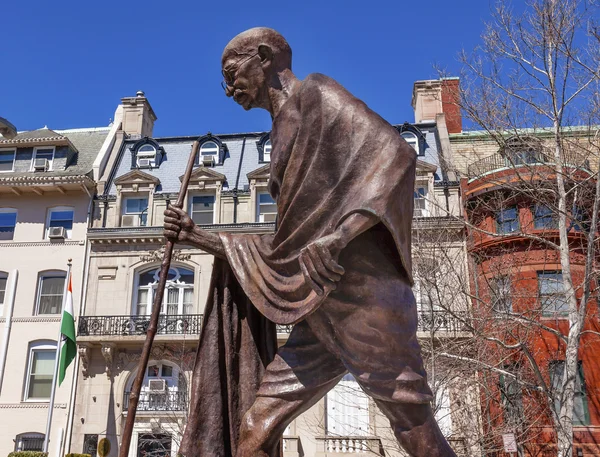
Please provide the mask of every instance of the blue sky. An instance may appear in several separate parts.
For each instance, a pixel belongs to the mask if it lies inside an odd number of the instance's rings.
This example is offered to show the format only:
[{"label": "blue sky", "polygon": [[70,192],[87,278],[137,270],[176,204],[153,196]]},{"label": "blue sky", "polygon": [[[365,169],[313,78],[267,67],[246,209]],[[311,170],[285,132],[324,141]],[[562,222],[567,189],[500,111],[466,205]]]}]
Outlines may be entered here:
[{"label": "blue sky", "polygon": [[254,26],[269,26],[281,32],[292,46],[294,71],[301,79],[313,72],[324,73],[336,79],[391,123],[414,121],[410,100],[414,80],[436,78],[435,63],[452,73],[458,70],[457,55],[461,48],[471,49],[478,44],[484,21],[490,17],[488,0],[440,1],[376,1],[306,0],[299,2],[265,0],[258,2],[242,1],[105,1],[101,2],[8,0],[2,4],[3,36],[0,113],[23,131],[47,126],[53,129],[106,126],[122,96],[134,96],[137,90],[144,90],[158,117],[154,132],[155,137],[269,130],[269,113],[256,110],[247,112],[225,97],[220,86],[220,55],[225,44],[239,32]]}]

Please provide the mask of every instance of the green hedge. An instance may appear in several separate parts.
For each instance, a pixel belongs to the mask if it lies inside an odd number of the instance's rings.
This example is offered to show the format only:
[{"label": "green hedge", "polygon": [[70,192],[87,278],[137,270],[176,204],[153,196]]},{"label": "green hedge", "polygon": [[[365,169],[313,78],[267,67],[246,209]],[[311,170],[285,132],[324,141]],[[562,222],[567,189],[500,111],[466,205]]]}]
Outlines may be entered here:
[{"label": "green hedge", "polygon": [[48,457],[48,453],[39,451],[16,451],[8,454],[8,457]]},{"label": "green hedge", "polygon": [[91,457],[91,455],[90,454],[86,454],[70,453],[71,454],[66,454],[65,457]]}]

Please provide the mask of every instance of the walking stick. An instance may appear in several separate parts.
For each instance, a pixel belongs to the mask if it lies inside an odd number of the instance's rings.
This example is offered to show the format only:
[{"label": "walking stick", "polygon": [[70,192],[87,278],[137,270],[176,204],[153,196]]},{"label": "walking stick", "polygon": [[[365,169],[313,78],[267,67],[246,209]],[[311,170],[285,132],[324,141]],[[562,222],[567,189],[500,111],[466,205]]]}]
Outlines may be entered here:
[{"label": "walking stick", "polygon": [[[167,240],[161,267],[159,279],[153,303],[153,307],[149,325],[140,360],[138,366],[138,370],[130,393],[127,416],[125,426],[122,437],[119,453],[119,457],[126,457],[128,456],[132,433],[140,394],[152,346],[157,329],[163,297],[171,261],[174,245],[173,241]],[[195,141],[193,145],[177,201],[175,205],[181,208],[183,204],[199,147],[199,142]]]}]

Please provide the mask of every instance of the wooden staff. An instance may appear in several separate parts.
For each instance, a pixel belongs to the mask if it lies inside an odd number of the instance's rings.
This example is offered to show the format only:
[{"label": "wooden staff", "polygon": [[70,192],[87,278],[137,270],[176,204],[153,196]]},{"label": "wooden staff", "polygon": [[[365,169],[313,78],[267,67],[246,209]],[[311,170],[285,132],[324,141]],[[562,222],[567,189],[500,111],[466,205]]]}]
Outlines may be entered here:
[{"label": "wooden staff", "polygon": [[[166,283],[168,277],[174,245],[173,241],[167,240],[165,247],[164,256],[162,261],[159,280],[154,299],[151,317],[136,376],[130,393],[127,416],[125,426],[122,437],[119,453],[119,457],[126,457],[128,456],[132,433],[140,394],[151,350],[157,329]],[[199,142],[195,141],[189,158],[186,171],[182,181],[181,188],[175,206],[182,208],[199,147]]]}]

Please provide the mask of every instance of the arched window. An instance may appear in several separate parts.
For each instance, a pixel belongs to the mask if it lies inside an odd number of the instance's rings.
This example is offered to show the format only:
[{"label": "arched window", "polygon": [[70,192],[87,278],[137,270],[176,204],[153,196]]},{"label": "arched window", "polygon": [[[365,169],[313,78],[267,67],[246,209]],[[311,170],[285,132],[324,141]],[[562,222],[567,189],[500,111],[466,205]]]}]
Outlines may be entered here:
[{"label": "arched window", "polygon": [[140,147],[137,151],[137,166],[141,168],[152,167],[156,166],[156,162],[157,152],[156,148],[150,144],[145,144]]},{"label": "arched window", "polygon": [[39,278],[36,305],[36,314],[41,315],[56,314],[60,314],[62,310],[62,306],[65,283],[66,276],[66,272],[62,271],[46,271],[39,274]]},{"label": "arched window", "polygon": [[263,148],[263,161],[268,162],[270,162],[271,158],[271,152],[272,148],[271,141],[270,139],[264,143]]},{"label": "arched window", "polygon": [[217,143],[213,141],[207,141],[202,144],[200,148],[200,152],[202,164],[207,165],[219,163],[219,147]]},{"label": "arched window", "polygon": [[[186,409],[187,401],[187,386],[185,377],[177,365],[168,361],[161,360],[157,361],[149,361],[143,381],[137,411],[180,411]],[[124,394],[124,410],[127,410],[131,388],[136,374],[132,373],[128,381]]]},{"label": "arched window", "polygon": [[401,133],[402,136],[412,148],[416,151],[417,155],[420,155],[419,142],[417,135],[412,132],[406,131]]},{"label": "arched window", "polygon": [[56,343],[52,341],[39,341],[30,343],[29,348],[26,383],[25,387],[24,398],[26,400],[44,401],[49,399],[51,394],[51,389],[54,371],[54,365],[56,353]]},{"label": "arched window", "polygon": [[33,432],[27,433],[22,433],[16,436],[15,441],[15,451],[36,451],[40,452],[43,451],[43,447],[45,436],[43,433]]},{"label": "arched window", "polygon": [[524,137],[515,137],[509,138],[506,142],[503,152],[506,162],[507,167],[513,166],[549,162],[542,151],[542,146],[538,139],[526,136]]},{"label": "arched window", "polygon": [[[169,315],[178,315],[191,314],[193,310],[194,282],[194,271],[183,267],[172,267],[170,268],[162,305],[161,313]],[[137,280],[135,299],[135,314],[139,316],[150,315],[155,291],[159,280],[160,268],[139,273]]]}]

